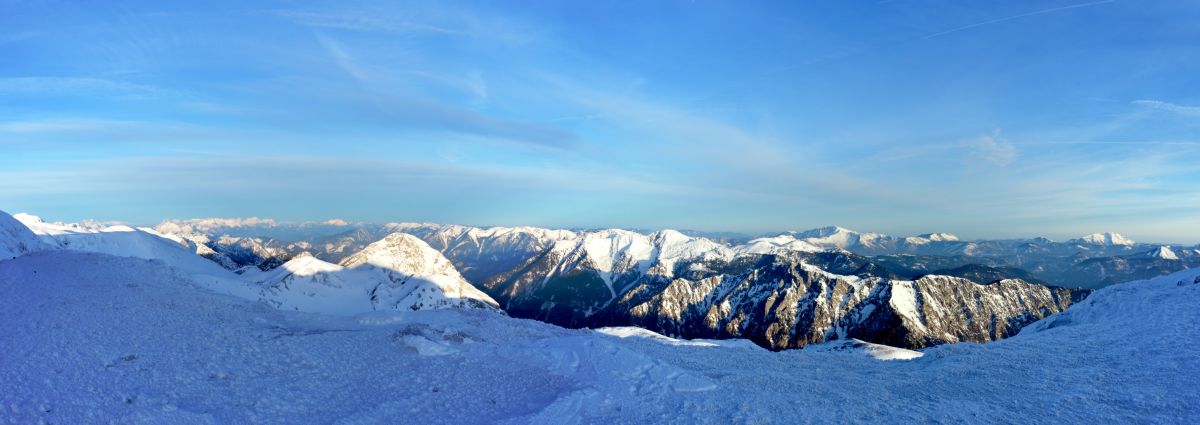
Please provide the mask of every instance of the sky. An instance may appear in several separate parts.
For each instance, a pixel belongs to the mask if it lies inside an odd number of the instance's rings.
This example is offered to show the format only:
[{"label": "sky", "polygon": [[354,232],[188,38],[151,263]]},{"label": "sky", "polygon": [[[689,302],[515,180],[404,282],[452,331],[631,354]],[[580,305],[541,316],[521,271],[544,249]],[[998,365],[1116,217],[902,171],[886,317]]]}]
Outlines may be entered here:
[{"label": "sky", "polygon": [[1141,241],[1200,243],[1200,24],[1200,3],[1192,1],[664,1],[378,2],[77,2],[0,0],[0,209],[67,221],[91,219],[151,224],[166,218],[258,216],[285,220],[420,221],[467,224],[689,229],[757,233],[832,225],[900,235],[945,231],[967,238],[1067,237],[1112,230]]}]

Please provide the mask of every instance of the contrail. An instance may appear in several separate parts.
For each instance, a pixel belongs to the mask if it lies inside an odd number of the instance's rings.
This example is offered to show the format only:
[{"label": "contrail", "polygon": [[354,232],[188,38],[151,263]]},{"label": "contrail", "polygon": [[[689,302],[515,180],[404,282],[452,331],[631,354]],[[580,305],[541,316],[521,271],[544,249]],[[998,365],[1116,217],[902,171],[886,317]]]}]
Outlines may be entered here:
[{"label": "contrail", "polygon": [[945,35],[956,32],[983,26],[1004,22],[1025,17],[1071,9],[1086,7],[1115,2],[1117,0],[1103,0],[1092,2],[1065,6],[1035,11],[986,21],[946,30],[927,35],[921,38],[923,40]]}]

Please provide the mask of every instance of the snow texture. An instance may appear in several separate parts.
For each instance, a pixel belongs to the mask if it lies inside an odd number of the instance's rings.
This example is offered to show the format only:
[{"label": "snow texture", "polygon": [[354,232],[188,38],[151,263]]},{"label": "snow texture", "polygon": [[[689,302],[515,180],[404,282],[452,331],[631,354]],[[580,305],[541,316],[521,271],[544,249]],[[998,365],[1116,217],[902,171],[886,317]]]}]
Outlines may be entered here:
[{"label": "snow texture", "polygon": [[14,258],[32,252],[42,251],[51,248],[22,223],[0,210],[0,261]]},{"label": "snow texture", "polygon": [[950,344],[923,350],[920,357],[902,361],[879,361],[904,352],[850,342],[781,352],[682,341],[630,329],[568,330],[538,322],[509,318],[490,310],[379,311],[348,317],[287,311],[213,292],[162,261],[67,250],[48,250],[0,262],[0,372],[0,423],[479,423],[528,424],[949,422],[954,423],[1197,423],[1200,419],[1199,362],[1200,270],[1189,270],[1156,279],[1110,286],[1061,314],[1039,321],[1012,338],[987,344]]}]

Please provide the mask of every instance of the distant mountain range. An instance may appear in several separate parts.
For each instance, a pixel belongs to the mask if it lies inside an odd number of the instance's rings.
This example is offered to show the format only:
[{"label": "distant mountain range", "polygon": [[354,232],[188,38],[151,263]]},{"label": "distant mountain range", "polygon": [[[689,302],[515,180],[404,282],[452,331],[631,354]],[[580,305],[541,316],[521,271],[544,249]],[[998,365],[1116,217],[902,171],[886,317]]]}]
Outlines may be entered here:
[{"label": "distant mountain range", "polygon": [[[893,276],[911,278],[926,274],[944,274],[986,281],[1013,278],[1065,287],[1099,288],[1113,283],[1148,278],[1200,265],[1200,246],[1187,246],[1137,243],[1116,233],[1097,233],[1062,242],[1042,238],[964,241],[949,233],[933,233],[904,237],[859,232],[834,226],[796,232],[788,232],[756,238],[740,238],[730,234],[707,234],[685,231],[676,233],[708,241],[735,252],[760,254],[813,253],[835,250],[863,256]],[[154,229],[205,245],[212,251],[201,254],[232,268],[252,265],[268,271],[300,252],[309,252],[322,260],[336,262],[390,233],[400,231],[416,235],[450,258],[468,280],[478,284],[497,274],[511,270],[522,261],[549,248],[551,242],[613,230],[557,230],[528,227],[502,227],[482,228],[469,226],[407,223],[372,224],[336,222],[285,224],[259,219],[207,219],[164,222]],[[292,240],[263,235],[293,235]],[[656,232],[629,232],[646,235]]]}]

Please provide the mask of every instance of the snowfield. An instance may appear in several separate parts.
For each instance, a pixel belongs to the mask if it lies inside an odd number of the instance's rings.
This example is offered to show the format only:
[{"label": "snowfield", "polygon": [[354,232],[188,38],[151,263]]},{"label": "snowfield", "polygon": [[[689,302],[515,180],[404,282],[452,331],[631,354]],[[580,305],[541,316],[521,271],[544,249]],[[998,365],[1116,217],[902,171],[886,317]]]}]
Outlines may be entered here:
[{"label": "snowfield", "polygon": [[899,350],[844,341],[799,350],[772,352],[736,342],[682,341],[635,329],[570,330],[485,310],[382,311],[347,317],[279,310],[258,302],[212,292],[185,272],[155,260],[67,250],[47,250],[0,261],[0,403],[0,423],[507,423],[512,424],[956,422],[1200,423],[1200,346],[1200,270],[1187,270],[1166,277],[1106,287],[1065,312],[1033,324],[1013,338],[987,344],[953,343],[909,354]]},{"label": "snowfield", "polygon": [[27,253],[50,249],[50,245],[46,243],[36,235],[22,223],[0,210],[0,260],[13,258]]}]

